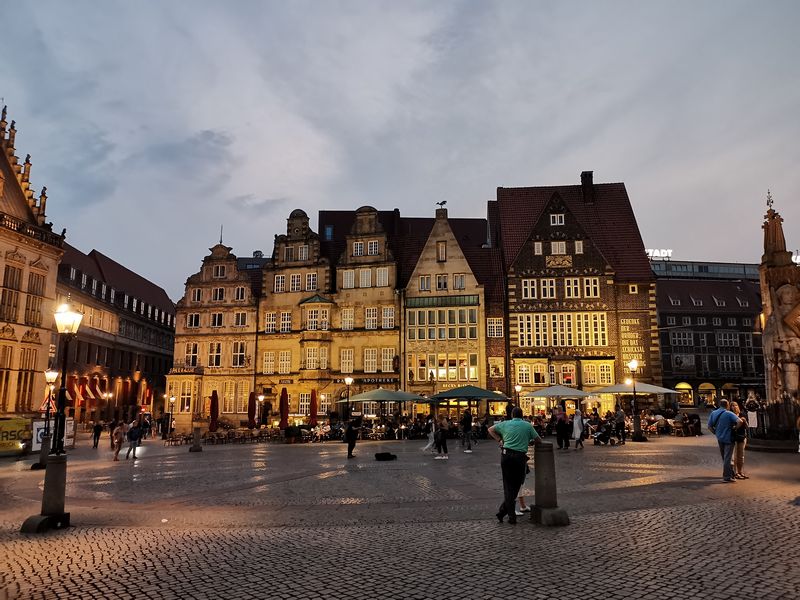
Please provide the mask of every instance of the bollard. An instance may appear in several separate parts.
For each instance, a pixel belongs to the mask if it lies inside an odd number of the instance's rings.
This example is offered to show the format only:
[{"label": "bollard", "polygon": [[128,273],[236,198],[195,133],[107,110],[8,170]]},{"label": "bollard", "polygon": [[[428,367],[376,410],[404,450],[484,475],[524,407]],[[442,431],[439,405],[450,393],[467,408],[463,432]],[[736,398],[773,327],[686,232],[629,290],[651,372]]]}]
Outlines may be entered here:
[{"label": "bollard", "polygon": [[570,524],[569,518],[565,510],[558,508],[557,499],[557,490],[553,447],[552,443],[542,442],[534,446],[535,499],[535,504],[531,512],[531,521],[537,524],[548,526],[564,526]]},{"label": "bollard", "polygon": [[51,436],[48,434],[42,435],[39,461],[31,465],[31,470],[37,470],[46,468],[49,453],[51,445]]},{"label": "bollard", "polygon": [[203,449],[201,445],[201,440],[200,427],[195,427],[193,430],[193,443],[189,450],[191,452],[202,452]]}]

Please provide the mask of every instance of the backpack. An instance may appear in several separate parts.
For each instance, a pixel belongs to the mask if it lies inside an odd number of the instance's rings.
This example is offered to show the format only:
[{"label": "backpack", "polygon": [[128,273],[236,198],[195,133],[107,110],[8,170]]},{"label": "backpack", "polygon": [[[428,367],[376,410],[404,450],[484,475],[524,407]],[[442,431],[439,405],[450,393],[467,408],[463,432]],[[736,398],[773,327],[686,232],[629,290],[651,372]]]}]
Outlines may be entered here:
[{"label": "backpack", "polygon": [[423,430],[423,433],[428,434],[431,432],[431,428],[432,426],[430,421],[427,421]]},{"label": "backpack", "polygon": [[129,441],[138,441],[140,437],[140,430],[138,426],[137,426],[130,428],[127,434],[127,437]]}]

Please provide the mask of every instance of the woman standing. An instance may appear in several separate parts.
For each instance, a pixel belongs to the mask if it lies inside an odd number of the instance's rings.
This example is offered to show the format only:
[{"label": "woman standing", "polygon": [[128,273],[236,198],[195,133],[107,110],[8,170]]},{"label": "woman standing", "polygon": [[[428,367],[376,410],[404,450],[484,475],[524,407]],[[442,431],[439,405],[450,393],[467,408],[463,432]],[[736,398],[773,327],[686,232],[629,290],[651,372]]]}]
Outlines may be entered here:
[{"label": "woman standing", "polygon": [[573,437],[575,441],[575,450],[582,449],[584,448],[583,439],[584,427],[581,410],[577,409],[573,417]]},{"label": "woman standing", "polygon": [[434,459],[441,459],[445,460],[449,459],[447,444],[447,436],[449,429],[449,424],[447,418],[443,415],[441,415],[439,421],[436,434],[437,435],[436,442],[437,449],[439,454]]},{"label": "woman standing", "polygon": [[122,446],[124,440],[126,436],[127,428],[124,422],[120,422],[113,430],[112,435],[114,454],[113,461],[119,461],[118,456]]},{"label": "woman standing", "polygon": [[435,442],[436,426],[433,414],[431,413],[428,417],[425,425],[423,429],[423,433],[427,435],[428,442],[426,446],[422,448],[422,452],[426,452],[429,451],[434,452]]},{"label": "woman standing", "polygon": [[740,409],[737,402],[732,402],[731,407],[731,411],[739,417],[739,422],[738,426],[732,429],[732,437],[735,444],[734,451],[734,470],[736,479],[748,479],[749,477],[742,472],[744,459],[744,454],[747,438],[747,424],[745,420],[740,414]]}]

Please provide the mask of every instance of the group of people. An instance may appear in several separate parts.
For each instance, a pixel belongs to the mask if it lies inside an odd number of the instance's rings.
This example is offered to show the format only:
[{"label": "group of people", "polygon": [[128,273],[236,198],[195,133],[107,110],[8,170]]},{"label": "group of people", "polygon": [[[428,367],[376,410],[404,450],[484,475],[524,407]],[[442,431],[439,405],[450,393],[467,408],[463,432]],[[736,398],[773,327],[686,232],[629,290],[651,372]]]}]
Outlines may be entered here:
[{"label": "group of people", "polygon": [[719,407],[710,413],[707,425],[708,429],[716,436],[723,464],[723,482],[730,483],[740,480],[750,478],[743,472],[744,462],[744,453],[748,435],[748,423],[742,415],[741,410],[737,402],[730,403],[725,399],[721,399]]},{"label": "group of people", "polygon": [[[428,444],[422,448],[422,452],[430,451],[436,453],[435,459],[442,460],[449,459],[447,440],[455,426],[443,413],[436,418],[433,414],[429,415],[423,428],[423,433],[427,434]],[[461,436],[461,443],[464,453],[472,453],[472,444],[476,439],[474,431],[474,420],[470,409],[466,409],[462,415],[458,425]]]},{"label": "group of people", "polygon": [[[119,461],[119,454],[125,441],[128,441],[128,448],[124,459],[129,459],[132,454],[134,460],[137,460],[136,450],[143,440],[154,435],[152,421],[146,416],[140,415],[130,423],[113,421],[108,424],[108,430],[110,434],[110,443],[113,453],[113,461]],[[105,426],[102,422],[96,422],[92,428],[93,448],[98,449],[100,439]]]}]

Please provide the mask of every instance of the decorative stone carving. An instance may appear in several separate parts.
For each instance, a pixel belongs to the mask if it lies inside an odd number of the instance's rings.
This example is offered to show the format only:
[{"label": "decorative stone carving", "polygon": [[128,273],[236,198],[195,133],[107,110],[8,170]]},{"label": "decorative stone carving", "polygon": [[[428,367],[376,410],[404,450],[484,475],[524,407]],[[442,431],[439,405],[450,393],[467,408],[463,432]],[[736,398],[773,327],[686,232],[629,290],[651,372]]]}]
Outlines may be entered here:
[{"label": "decorative stone carving", "polygon": [[17,247],[13,250],[10,250],[5,253],[5,257],[6,261],[19,263],[25,265],[27,261],[26,257],[17,251]]},{"label": "decorative stone carving", "polygon": [[0,330],[0,339],[3,339],[17,341],[17,337],[16,337],[14,328],[9,324],[5,324]]},{"label": "decorative stone carving", "polygon": [[40,333],[32,329],[28,329],[24,334],[20,342],[24,343],[41,344]]},{"label": "decorative stone carving", "polygon": [[32,269],[34,269],[46,272],[49,271],[49,266],[43,261],[41,257],[40,257],[35,260],[30,262],[29,265]]}]

